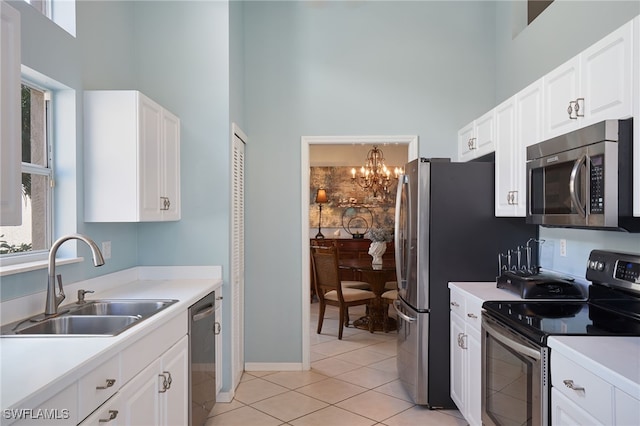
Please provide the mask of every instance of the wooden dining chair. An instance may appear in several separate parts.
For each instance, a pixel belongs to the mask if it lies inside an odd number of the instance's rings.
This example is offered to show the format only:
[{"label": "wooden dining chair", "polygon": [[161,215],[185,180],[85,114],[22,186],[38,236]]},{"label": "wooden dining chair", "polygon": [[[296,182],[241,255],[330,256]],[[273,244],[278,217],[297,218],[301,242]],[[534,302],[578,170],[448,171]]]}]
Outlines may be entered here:
[{"label": "wooden dining chair", "polygon": [[338,339],[342,339],[344,326],[348,326],[349,322],[348,310],[349,306],[366,305],[375,298],[375,294],[368,290],[346,287],[341,284],[337,251],[336,247],[319,247],[311,246],[312,263],[312,267],[315,279],[316,291],[319,301],[319,314],[317,332],[320,335],[322,328],[326,305],[337,306],[339,309],[339,328]]}]

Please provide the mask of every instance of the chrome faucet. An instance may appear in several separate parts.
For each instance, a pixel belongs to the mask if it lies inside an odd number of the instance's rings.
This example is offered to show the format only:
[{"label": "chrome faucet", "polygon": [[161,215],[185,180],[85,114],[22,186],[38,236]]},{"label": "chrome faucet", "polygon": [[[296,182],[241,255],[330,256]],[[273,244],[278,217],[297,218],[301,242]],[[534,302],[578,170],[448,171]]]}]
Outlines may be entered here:
[{"label": "chrome faucet", "polygon": [[[65,298],[63,287],[61,274],[56,277],[55,270],[55,262],[57,250],[64,242],[72,239],[76,239],[85,242],[90,248],[92,252],[93,263],[96,267],[104,265],[104,259],[100,250],[95,242],[86,236],[79,234],[73,234],[71,235],[63,236],[53,243],[49,253],[48,268],[48,275],[47,292],[45,310],[45,317],[48,316],[56,315],[58,307]],[[59,295],[56,294],[55,284],[57,278],[59,289]]]}]

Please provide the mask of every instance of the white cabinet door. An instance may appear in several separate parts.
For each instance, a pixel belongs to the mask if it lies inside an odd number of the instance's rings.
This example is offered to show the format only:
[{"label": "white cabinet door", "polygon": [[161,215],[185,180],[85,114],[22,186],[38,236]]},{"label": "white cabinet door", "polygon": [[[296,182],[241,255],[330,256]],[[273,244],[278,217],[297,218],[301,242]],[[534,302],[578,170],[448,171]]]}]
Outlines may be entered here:
[{"label": "white cabinet door", "polygon": [[633,41],[633,25],[629,23],[620,28],[585,50],[580,56],[581,64],[581,97],[585,98],[584,105],[585,125],[607,119],[624,118],[632,116],[632,103]]},{"label": "white cabinet door", "polygon": [[551,393],[551,423],[555,426],[597,425],[604,425],[600,422],[567,398],[555,388],[552,388]]},{"label": "white cabinet door", "polygon": [[461,413],[464,413],[466,409],[465,384],[466,384],[465,377],[465,356],[463,347],[461,345],[464,338],[464,321],[458,315],[451,313],[450,332],[450,367],[451,397]]},{"label": "white cabinet door", "polygon": [[188,424],[189,404],[188,405],[189,383],[189,371],[188,336],[185,336],[175,345],[164,354],[161,359],[162,365],[161,373],[169,378],[169,386],[165,392],[161,392],[161,424],[167,426],[179,426]]},{"label": "white cabinet door", "polygon": [[465,162],[470,160],[474,158],[475,153],[474,149],[475,143],[474,139],[475,135],[474,130],[474,121],[466,126],[459,130],[458,135],[458,162]]},{"label": "white cabinet door", "polygon": [[131,426],[155,426],[160,425],[160,394],[162,379],[159,375],[161,371],[161,361],[158,359],[152,363],[121,389],[118,407],[123,408],[120,410],[116,410],[122,413],[124,425]]},{"label": "white cabinet door", "polygon": [[85,96],[85,222],[135,222],[180,220],[180,203],[180,122],[178,118],[138,91],[86,91]]},{"label": "white cabinet door", "polygon": [[467,412],[466,418],[471,426],[482,426],[481,414],[482,412],[481,403],[481,391],[482,387],[481,380],[481,337],[480,332],[472,329],[471,327],[466,326],[467,337],[466,341],[467,361],[466,373],[468,385]]},{"label": "white cabinet door", "polygon": [[615,400],[614,413],[614,424],[619,425],[635,425],[640,424],[640,400],[634,398],[628,394],[616,388],[614,396]]},{"label": "white cabinet door", "polygon": [[543,136],[547,139],[606,119],[616,119],[627,118],[633,115],[633,102],[632,98],[633,88],[633,23],[629,22],[579,54],[544,77],[546,116]]},{"label": "white cabinet door", "polygon": [[21,68],[20,13],[3,0],[0,4],[1,30],[0,41],[0,97],[0,148],[0,225],[7,226],[13,226],[22,224],[21,181]]},{"label": "white cabinet door", "polygon": [[495,151],[495,129],[494,125],[495,113],[493,109],[476,120],[475,121],[475,131],[476,135],[475,148],[475,159]]},{"label": "white cabinet door", "polygon": [[463,162],[472,160],[495,151],[495,133],[494,120],[495,114],[493,109],[458,131],[458,161]]},{"label": "white cabinet door", "polygon": [[[548,139],[555,136],[562,134],[574,129],[578,127],[576,115],[580,115],[583,111],[579,110],[577,114],[575,112],[575,104],[580,96],[579,94],[580,88],[580,64],[579,57],[575,57],[551,72],[544,77],[544,96],[546,117],[544,123],[544,139]],[[569,107],[572,108],[570,113]]]},{"label": "white cabinet door", "polygon": [[139,136],[140,180],[139,184],[140,192],[140,215],[142,221],[158,221],[162,219],[161,200],[163,183],[162,144],[162,133],[161,122],[162,108],[154,102],[139,93]]},{"label": "white cabinet door", "polygon": [[516,151],[520,151],[518,142],[516,138],[516,131],[515,124],[516,110],[515,97],[513,97],[498,106],[495,111],[496,135],[495,172],[495,216],[515,216],[514,197],[518,194],[514,193],[515,189],[516,171],[521,170],[521,165],[516,162],[517,155]]},{"label": "white cabinet door", "polygon": [[223,375],[222,366],[222,335],[221,331],[222,317],[222,296],[216,296],[215,321],[215,367],[216,389],[216,398],[222,388]]},{"label": "white cabinet door", "polygon": [[162,132],[164,144],[163,149],[162,165],[164,173],[163,184],[161,195],[161,207],[163,216],[163,220],[172,221],[179,220],[181,216],[180,177],[180,122],[179,118],[164,109],[162,115]]}]

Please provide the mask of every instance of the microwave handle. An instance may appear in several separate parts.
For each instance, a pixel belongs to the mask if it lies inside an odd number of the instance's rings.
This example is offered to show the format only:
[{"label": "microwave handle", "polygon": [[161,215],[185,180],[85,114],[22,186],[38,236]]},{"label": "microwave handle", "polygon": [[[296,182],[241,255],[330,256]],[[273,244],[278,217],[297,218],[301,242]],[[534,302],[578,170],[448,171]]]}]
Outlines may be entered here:
[{"label": "microwave handle", "polygon": [[582,202],[579,198],[578,194],[576,190],[576,178],[578,180],[579,170],[582,165],[586,165],[588,157],[584,153],[579,159],[575,161],[574,165],[571,172],[569,184],[570,196],[572,201],[576,207],[579,213],[582,217],[586,217],[586,202],[584,208]]}]

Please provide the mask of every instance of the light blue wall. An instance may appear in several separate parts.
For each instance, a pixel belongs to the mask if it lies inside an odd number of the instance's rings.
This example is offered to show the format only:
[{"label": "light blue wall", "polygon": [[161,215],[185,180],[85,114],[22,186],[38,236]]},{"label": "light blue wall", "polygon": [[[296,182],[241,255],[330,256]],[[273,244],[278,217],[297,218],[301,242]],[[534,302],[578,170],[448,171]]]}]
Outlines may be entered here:
[{"label": "light blue wall", "polygon": [[[66,284],[139,265],[221,265],[223,269],[223,300],[231,300],[228,287],[229,201],[230,172],[229,5],[224,1],[77,1],[77,38],[73,38],[35,11],[31,6],[20,0],[13,5],[21,12],[23,63],[75,90],[76,114],[76,140],[64,146],[58,161],[64,166],[56,169],[73,187],[65,196],[73,211],[59,215],[57,222],[70,222],[72,227],[62,233],[82,231],[98,242],[110,240],[112,244],[112,257],[102,268],[93,268],[89,262],[58,267]],[[85,224],[83,220],[82,99],[84,89],[138,89],[181,117],[181,170],[182,220],[178,222],[134,224]],[[42,291],[46,285],[46,269],[2,278],[2,300]],[[226,348],[230,348],[229,311],[223,307],[223,330]],[[225,353],[225,381],[229,380],[229,354]],[[241,123],[241,103],[233,108]],[[80,254],[89,259],[89,251],[80,245]],[[236,92],[241,92],[241,80],[236,79]]]},{"label": "light blue wall", "polygon": [[[496,90],[496,97],[499,102],[509,97],[563,63],[640,13],[640,1],[564,1],[556,0],[528,27],[513,39],[510,17],[514,15],[514,10],[521,6],[513,2],[497,2],[497,17],[496,38],[497,58],[496,73],[497,77]],[[554,229],[541,227],[539,235],[547,241],[543,246],[543,266],[552,269],[584,278],[586,261],[592,249],[616,250],[640,253],[640,234],[569,229]],[[559,250],[561,238],[567,240],[567,257],[561,257]]]},{"label": "light blue wall", "polygon": [[493,3],[483,2],[246,2],[245,7],[245,109],[248,137],[246,179],[246,360],[250,362],[301,362],[301,287],[302,273],[300,250],[301,174],[309,172],[300,168],[300,137],[307,135],[417,134],[420,138],[420,155],[455,157],[457,129],[494,105],[494,41],[495,9]]}]

